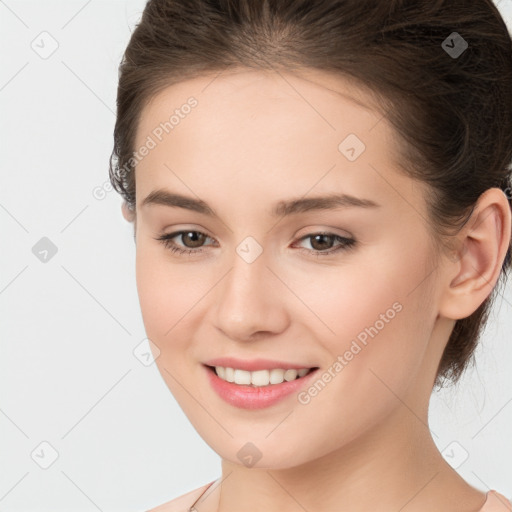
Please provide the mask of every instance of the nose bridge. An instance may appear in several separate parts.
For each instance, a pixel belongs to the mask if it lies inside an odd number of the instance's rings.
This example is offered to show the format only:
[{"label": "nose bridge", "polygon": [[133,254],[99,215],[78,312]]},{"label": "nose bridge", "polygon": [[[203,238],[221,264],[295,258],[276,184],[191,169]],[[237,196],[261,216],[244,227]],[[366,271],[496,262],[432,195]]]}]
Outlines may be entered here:
[{"label": "nose bridge", "polygon": [[231,270],[226,277],[222,294],[221,301],[230,305],[233,309],[233,314],[239,307],[241,312],[245,311],[247,307],[251,306],[254,313],[257,309],[257,304],[266,304],[270,298],[267,292],[269,278],[273,277],[267,266],[269,262],[267,257],[263,253],[263,248],[253,242],[244,241],[236,247],[236,251],[231,260]]},{"label": "nose bridge", "polygon": [[224,278],[217,297],[217,312],[216,317],[217,327],[223,331],[228,337],[241,340],[249,338],[253,333],[260,331],[280,331],[286,323],[286,314],[283,300],[278,299],[276,288],[279,284],[276,278],[267,266],[271,266],[266,253],[258,242],[251,237],[247,237],[236,248],[230,261],[231,269]]}]

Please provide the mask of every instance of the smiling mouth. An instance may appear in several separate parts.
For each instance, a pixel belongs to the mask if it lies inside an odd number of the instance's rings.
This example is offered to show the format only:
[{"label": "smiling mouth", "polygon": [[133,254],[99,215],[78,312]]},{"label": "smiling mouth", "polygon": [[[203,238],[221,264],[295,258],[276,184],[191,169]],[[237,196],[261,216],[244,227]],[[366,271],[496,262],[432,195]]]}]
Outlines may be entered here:
[{"label": "smiling mouth", "polygon": [[213,366],[205,365],[210,371],[214,373],[222,380],[233,384],[257,387],[268,387],[300,379],[319,369],[318,367],[297,369],[276,369],[249,371],[233,368],[218,366]]}]

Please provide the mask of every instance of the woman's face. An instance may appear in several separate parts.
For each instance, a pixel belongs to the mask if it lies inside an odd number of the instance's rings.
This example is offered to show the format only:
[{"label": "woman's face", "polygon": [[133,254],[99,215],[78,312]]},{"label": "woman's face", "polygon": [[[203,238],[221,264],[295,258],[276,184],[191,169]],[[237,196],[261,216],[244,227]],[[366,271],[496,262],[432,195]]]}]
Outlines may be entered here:
[{"label": "woman's face", "polygon": [[[338,78],[318,72],[275,74],[243,70],[198,78],[168,87],[151,101],[142,112],[135,146],[140,158],[136,172],[136,263],[137,285],[144,324],[163,378],[194,427],[210,446],[225,459],[235,463],[276,469],[294,466],[345,447],[388,422],[424,414],[449,326],[435,330],[438,293],[432,243],[428,234],[423,186],[397,171],[397,145],[391,127],[380,113],[351,100],[348,95],[370,104],[361,91]],[[234,372],[239,379],[282,378],[276,368],[318,368],[291,384],[273,384],[264,388],[224,382],[205,365],[225,356],[241,361],[221,361],[221,366],[245,369],[244,363],[262,362],[257,373]],[[341,201],[319,199],[344,194],[358,199]],[[158,237],[174,234],[165,244]],[[172,252],[172,246],[192,253]],[[178,202],[169,195],[183,196]]]}]

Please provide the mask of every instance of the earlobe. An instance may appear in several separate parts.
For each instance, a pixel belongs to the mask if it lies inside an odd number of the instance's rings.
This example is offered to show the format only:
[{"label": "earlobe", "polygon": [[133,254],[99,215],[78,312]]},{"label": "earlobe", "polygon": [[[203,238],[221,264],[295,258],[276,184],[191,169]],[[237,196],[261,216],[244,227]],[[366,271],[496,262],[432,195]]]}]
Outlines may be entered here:
[{"label": "earlobe", "polygon": [[470,219],[457,237],[459,246],[458,257],[450,263],[446,263],[447,275],[447,286],[443,293],[440,309],[440,315],[456,320],[468,317],[480,306],[491,293],[499,277],[504,259],[510,243],[511,233],[511,214],[508,200],[502,190],[497,188],[491,188],[481,195]]}]

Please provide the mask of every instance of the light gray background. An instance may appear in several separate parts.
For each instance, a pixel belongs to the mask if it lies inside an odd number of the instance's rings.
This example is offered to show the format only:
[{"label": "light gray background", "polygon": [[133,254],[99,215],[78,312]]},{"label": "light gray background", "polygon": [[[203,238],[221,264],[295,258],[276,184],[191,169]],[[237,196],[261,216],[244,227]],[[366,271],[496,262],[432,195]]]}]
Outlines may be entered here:
[{"label": "light gray background", "polygon": [[[0,272],[1,349],[0,366],[0,510],[5,511],[144,511],[220,476],[220,459],[197,434],[169,392],[154,364],[146,366],[133,353],[143,354],[145,336],[135,284],[135,249],[131,227],[120,215],[121,198],[109,188],[107,164],[112,147],[118,65],[132,29],[145,6],[145,1],[0,1],[0,51],[1,167],[0,212],[1,233]],[[512,343],[512,296],[510,283],[502,299],[497,304],[477,355],[478,366],[455,388],[432,397],[431,426],[436,443],[467,481],[485,491],[492,487],[512,498]],[[32,248],[46,236],[59,250],[44,263],[34,253]],[[498,4],[510,28],[512,24],[512,1],[503,0]],[[59,456],[46,470],[40,466],[52,463],[52,449]]]}]

